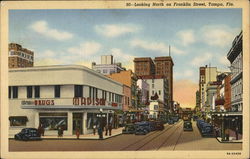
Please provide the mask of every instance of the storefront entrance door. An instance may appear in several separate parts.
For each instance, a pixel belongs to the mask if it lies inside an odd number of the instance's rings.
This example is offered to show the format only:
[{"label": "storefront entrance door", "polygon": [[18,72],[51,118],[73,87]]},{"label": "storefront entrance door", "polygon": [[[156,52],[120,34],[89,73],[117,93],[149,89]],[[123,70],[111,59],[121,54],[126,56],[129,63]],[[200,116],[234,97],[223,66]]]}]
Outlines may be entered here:
[{"label": "storefront entrance door", "polygon": [[73,134],[77,134],[76,133],[77,128],[80,132],[81,135],[83,132],[83,113],[73,113]]}]

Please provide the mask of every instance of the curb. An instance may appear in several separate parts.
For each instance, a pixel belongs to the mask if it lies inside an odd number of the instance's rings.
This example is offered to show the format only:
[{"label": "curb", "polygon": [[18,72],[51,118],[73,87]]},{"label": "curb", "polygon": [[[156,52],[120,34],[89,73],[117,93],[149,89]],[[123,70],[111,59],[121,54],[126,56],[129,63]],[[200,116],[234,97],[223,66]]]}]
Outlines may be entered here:
[{"label": "curb", "polygon": [[241,141],[237,142],[225,141],[221,141],[217,138],[216,138],[219,143],[244,143]]},{"label": "curb", "polygon": [[[120,134],[112,135],[114,136],[109,136],[105,138],[101,139],[97,138],[81,138],[77,139],[76,137],[72,138],[57,138],[59,137],[51,138],[41,138],[41,140],[104,140],[114,137],[121,135],[123,134],[121,132]],[[14,140],[14,136],[13,138],[9,138],[10,140]]]}]

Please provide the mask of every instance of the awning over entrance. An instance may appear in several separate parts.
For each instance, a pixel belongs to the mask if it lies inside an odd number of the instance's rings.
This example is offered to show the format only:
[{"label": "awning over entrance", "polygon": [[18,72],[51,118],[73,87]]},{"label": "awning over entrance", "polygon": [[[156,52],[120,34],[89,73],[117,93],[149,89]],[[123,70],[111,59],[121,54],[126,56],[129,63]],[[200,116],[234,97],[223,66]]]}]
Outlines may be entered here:
[{"label": "awning over entrance", "polygon": [[54,110],[83,110],[96,109],[100,110],[98,109],[109,110],[119,110],[123,109],[119,107],[105,106],[84,106],[68,105],[50,105],[52,106],[48,105],[31,105],[27,106],[23,105],[20,107],[23,109],[42,109],[47,110],[45,109],[49,110],[47,109]]}]

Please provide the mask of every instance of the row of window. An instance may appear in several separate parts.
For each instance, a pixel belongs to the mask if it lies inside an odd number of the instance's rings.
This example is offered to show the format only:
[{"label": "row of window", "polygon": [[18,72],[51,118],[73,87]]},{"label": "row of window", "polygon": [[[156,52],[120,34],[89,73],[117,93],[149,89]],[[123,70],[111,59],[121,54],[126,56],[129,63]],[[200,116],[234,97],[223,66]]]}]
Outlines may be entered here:
[{"label": "row of window", "polygon": [[[33,93],[34,95],[34,98],[40,98],[40,86],[26,86],[27,98],[33,98]],[[107,97],[108,92],[109,93],[109,101],[121,103],[122,101],[122,96],[117,94],[105,91],[106,90],[102,90],[102,94],[101,98],[105,99],[106,101]],[[74,97],[83,97],[83,85],[74,85]],[[18,86],[9,86],[9,98],[18,98]],[[95,99],[95,98],[99,98],[98,95],[98,89],[94,87],[89,87],[89,97]],[[56,98],[60,98],[61,94],[61,86],[59,85],[55,85],[54,88],[54,97]],[[34,93],[33,92],[34,90]]]},{"label": "row of window", "polygon": [[[152,95],[153,95],[158,92],[156,91],[152,91]],[[159,90],[158,93],[158,95],[161,95],[161,90]]]},{"label": "row of window", "polygon": [[[23,52],[18,51],[17,54],[19,56],[23,58],[30,59],[28,60],[33,60],[33,56],[25,53]],[[15,55],[15,50],[14,52],[13,50],[9,52],[9,55]]]}]

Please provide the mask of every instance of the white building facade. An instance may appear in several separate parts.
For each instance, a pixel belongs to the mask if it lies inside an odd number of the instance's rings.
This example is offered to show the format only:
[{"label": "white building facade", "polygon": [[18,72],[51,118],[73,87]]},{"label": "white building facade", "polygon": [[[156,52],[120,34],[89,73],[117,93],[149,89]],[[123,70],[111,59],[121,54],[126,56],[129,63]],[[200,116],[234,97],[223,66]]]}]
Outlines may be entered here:
[{"label": "white building facade", "polygon": [[[12,136],[24,128],[28,127],[37,128],[41,123],[45,130],[45,135],[57,135],[57,130],[60,125],[64,130],[64,135],[70,135],[75,134],[76,129],[79,129],[81,134],[87,134],[93,132],[93,124],[98,126],[113,122],[113,114],[115,110],[121,110],[122,108],[123,85],[103,75],[83,66],[72,65],[70,66],[46,66],[25,68],[11,69],[9,71],[9,135]],[[102,114],[102,117],[97,118]]]}]

